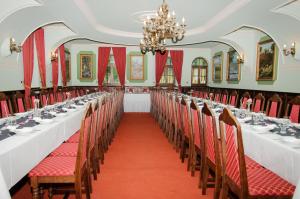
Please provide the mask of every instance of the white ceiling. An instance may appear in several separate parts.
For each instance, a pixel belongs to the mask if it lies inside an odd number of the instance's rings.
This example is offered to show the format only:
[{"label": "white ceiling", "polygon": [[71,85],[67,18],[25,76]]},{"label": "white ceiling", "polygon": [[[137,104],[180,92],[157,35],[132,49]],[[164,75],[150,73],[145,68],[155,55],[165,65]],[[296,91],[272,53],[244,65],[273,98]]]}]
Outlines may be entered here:
[{"label": "white ceiling", "polygon": [[[63,23],[73,34],[64,36],[67,38],[85,38],[94,41],[117,44],[134,45],[138,45],[141,37],[142,29],[142,24],[138,22],[140,14],[155,11],[163,1],[161,0],[67,0],[0,0],[1,5],[0,12],[0,41],[12,36],[22,43],[30,33],[39,27],[58,22]],[[268,34],[280,43],[284,43],[291,38],[299,38],[300,32],[300,3],[296,0],[215,0],[167,0],[171,10],[175,10],[179,22],[184,15],[188,29],[185,38],[177,45],[183,45],[197,43],[197,48],[201,42],[213,41],[222,41],[223,36],[244,26],[256,28],[260,29]],[[211,47],[211,42],[202,44],[207,47]],[[66,42],[66,39],[61,41]]]}]

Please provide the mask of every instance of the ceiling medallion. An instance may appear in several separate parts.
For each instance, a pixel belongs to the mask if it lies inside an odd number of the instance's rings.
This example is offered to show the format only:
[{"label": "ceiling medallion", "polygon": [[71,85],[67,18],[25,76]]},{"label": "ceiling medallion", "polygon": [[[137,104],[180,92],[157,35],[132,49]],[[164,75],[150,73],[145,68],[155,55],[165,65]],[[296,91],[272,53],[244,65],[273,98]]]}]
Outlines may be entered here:
[{"label": "ceiling medallion", "polygon": [[163,0],[163,4],[159,8],[154,17],[147,16],[147,20],[144,20],[143,31],[143,39],[141,39],[140,46],[141,52],[144,54],[151,51],[154,55],[156,51],[161,51],[159,52],[164,53],[166,49],[166,39],[170,39],[174,43],[183,39],[185,31],[185,20],[186,19],[182,18],[182,22],[180,25],[176,20],[175,12],[173,10],[172,15],[169,12],[169,8],[165,0]]}]

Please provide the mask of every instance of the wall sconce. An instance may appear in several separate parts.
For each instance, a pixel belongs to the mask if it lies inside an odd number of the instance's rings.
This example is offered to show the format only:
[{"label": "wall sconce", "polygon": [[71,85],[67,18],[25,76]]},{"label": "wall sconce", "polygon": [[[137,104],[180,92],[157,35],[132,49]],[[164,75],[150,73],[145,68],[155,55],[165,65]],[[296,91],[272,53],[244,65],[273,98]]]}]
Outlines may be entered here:
[{"label": "wall sconce", "polygon": [[14,38],[10,38],[10,52],[13,53],[14,51],[18,53],[20,53],[22,49],[22,48],[19,44],[18,46]]},{"label": "wall sconce", "polygon": [[285,56],[287,56],[291,54],[293,56],[294,56],[296,52],[295,43],[296,42],[293,42],[291,47],[288,51],[287,46],[285,43],[283,46],[283,52]]},{"label": "wall sconce", "polygon": [[52,52],[51,53],[51,61],[56,61],[58,58],[58,53]]},{"label": "wall sconce", "polygon": [[239,64],[243,64],[244,62],[244,58],[243,54],[238,54],[237,57],[237,63]]}]

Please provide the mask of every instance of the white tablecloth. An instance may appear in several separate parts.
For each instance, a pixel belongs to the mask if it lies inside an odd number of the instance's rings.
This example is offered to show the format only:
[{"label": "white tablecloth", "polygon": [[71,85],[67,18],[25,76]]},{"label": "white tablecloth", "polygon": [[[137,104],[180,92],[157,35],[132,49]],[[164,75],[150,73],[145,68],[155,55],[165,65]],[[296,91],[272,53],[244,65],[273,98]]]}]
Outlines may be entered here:
[{"label": "white tablecloth", "polygon": [[[242,131],[244,151],[246,155],[247,155],[266,168],[272,171],[278,175],[292,184],[297,185],[300,180],[300,144],[294,144],[284,141],[285,137],[269,132],[272,127],[253,126],[245,123],[245,121],[251,118],[247,118],[245,119],[238,119],[241,125]],[[216,120],[217,132],[219,135],[219,122],[218,118],[220,114],[215,114]],[[198,105],[202,110],[203,106]],[[295,147],[295,145],[299,145],[299,147]]]},{"label": "white tablecloth", "polygon": [[150,95],[149,93],[143,94],[134,94],[126,93],[124,96],[124,112],[150,112]]},{"label": "white tablecloth", "polygon": [[[33,131],[25,134],[18,134],[1,141],[0,144],[0,170],[2,170],[4,181],[8,189],[9,189],[14,185],[22,178],[35,166],[42,160],[51,152],[78,130],[80,129],[81,120],[84,114],[85,106],[83,106],[74,111],[69,111],[66,115],[62,116],[58,116],[54,118],[54,121],[48,124],[42,124],[35,126]],[[1,191],[1,185],[0,187],[0,193]]]}]

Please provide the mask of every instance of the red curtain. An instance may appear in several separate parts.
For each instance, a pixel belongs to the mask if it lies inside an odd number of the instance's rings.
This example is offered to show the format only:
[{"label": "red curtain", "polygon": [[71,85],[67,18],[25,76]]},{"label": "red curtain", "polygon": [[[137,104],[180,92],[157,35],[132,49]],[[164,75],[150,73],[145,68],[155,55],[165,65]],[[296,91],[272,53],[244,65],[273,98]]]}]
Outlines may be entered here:
[{"label": "red curtain", "polygon": [[28,36],[28,37],[25,41],[22,47],[23,62],[24,72],[24,82],[25,96],[25,100],[27,108],[30,108],[30,98],[29,100],[30,95],[31,85],[33,72],[34,60],[34,35],[32,34]]},{"label": "red curtain", "polygon": [[102,88],[102,84],[106,73],[106,69],[108,64],[110,52],[111,48],[109,47],[99,47],[98,50],[98,84],[99,88]]},{"label": "red curtain", "polygon": [[168,51],[166,50],[164,54],[162,54],[158,52],[157,52],[155,56],[156,72],[156,85],[160,84],[159,83],[164,70],[164,66],[165,67],[168,56]]},{"label": "red curtain", "polygon": [[46,88],[46,74],[45,57],[45,48],[44,33],[44,29],[42,28],[38,28],[34,33],[35,42],[37,53],[38,63],[40,76],[42,88]]},{"label": "red curtain", "polygon": [[123,87],[125,84],[125,79],[126,61],[126,47],[114,47],[112,48],[115,62],[117,71],[118,73],[120,82]]},{"label": "red curtain", "polygon": [[183,56],[183,51],[181,50],[171,50],[170,53],[172,61],[174,72],[178,85],[179,91],[181,90],[181,80],[182,72]]},{"label": "red curtain", "polygon": [[[52,64],[52,80],[53,88],[53,92],[56,93],[58,85],[58,61],[59,60],[55,59],[51,62]],[[58,52],[58,50],[56,50],[55,53],[56,55]]]},{"label": "red curtain", "polygon": [[59,48],[60,60],[61,68],[62,82],[64,87],[66,87],[67,86],[66,73],[65,55],[65,50],[64,45],[61,45]]}]

